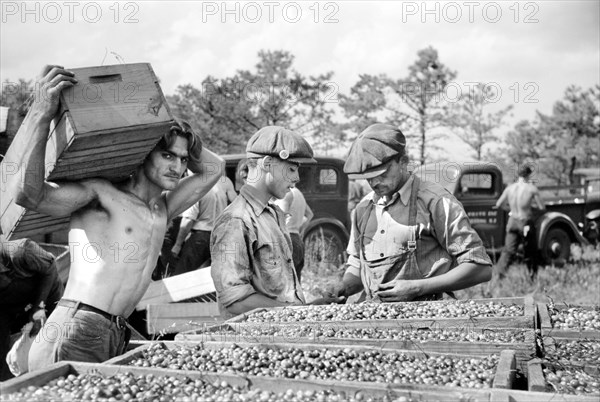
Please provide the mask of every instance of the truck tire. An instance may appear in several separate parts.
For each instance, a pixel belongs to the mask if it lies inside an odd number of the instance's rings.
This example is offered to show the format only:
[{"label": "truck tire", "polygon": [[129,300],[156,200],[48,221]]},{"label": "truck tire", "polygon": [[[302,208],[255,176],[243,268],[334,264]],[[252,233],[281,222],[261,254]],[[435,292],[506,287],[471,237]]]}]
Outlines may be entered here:
[{"label": "truck tire", "polygon": [[337,266],[341,265],[345,260],[345,253],[347,240],[345,235],[340,231],[330,226],[322,225],[314,228],[304,236],[305,252],[305,268],[311,261],[320,262],[331,263]]},{"label": "truck tire", "polygon": [[543,246],[541,252],[542,257],[545,263],[550,265],[563,266],[567,261],[570,255],[570,251],[571,239],[568,233],[564,230],[560,228],[552,228],[547,233],[543,241]]}]

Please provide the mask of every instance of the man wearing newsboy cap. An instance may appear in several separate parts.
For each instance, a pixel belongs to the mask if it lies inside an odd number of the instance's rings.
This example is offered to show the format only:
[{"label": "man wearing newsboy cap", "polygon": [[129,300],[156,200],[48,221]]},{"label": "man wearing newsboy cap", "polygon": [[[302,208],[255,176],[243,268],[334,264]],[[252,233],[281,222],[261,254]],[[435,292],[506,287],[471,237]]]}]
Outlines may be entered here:
[{"label": "man wearing newsboy cap", "polygon": [[245,183],[240,190],[240,194],[223,212],[216,222],[211,237],[212,276],[218,296],[221,311],[224,316],[241,314],[258,307],[273,307],[306,303],[293,263],[292,242],[285,223],[285,217],[280,208],[270,202],[271,198],[282,199],[299,180],[298,170],[300,164],[317,162],[313,159],[313,150],[306,140],[293,131],[277,126],[267,126],[255,133],[248,142],[246,151],[248,171]]},{"label": "man wearing newsboy cap", "polygon": [[352,225],[348,251],[349,257],[342,285],[334,293],[348,297],[361,291],[360,297],[354,296],[355,300],[378,300],[386,302],[440,299],[443,293],[466,288],[491,279],[491,263],[480,238],[471,226],[463,207],[454,197],[438,184],[421,180],[408,172],[405,137],[398,128],[385,124],[373,124],[363,131],[352,145],[344,169],[350,178],[366,179],[373,191],[359,203],[353,213]]}]

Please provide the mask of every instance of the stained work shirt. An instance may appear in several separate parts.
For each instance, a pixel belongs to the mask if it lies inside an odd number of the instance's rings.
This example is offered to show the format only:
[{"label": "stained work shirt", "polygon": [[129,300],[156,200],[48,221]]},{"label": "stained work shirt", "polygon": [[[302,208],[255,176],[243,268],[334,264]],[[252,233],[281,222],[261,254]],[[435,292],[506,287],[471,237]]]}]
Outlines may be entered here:
[{"label": "stained work shirt", "polygon": [[292,243],[286,228],[284,214],[276,205],[261,202],[257,196],[257,190],[250,186],[245,185],[240,189],[240,194],[223,212],[215,224],[211,237],[211,256],[212,260],[211,273],[219,299],[220,304],[226,307],[255,293],[259,293],[278,301],[292,303],[304,303],[305,299],[297,278],[292,259]]},{"label": "stained work shirt", "polygon": [[[417,231],[419,239],[416,252],[417,264],[424,278],[442,275],[459,264],[467,262],[486,265],[492,265],[479,236],[471,226],[465,211],[459,201],[438,184],[421,180],[417,196]],[[414,177],[412,175],[401,189],[392,195],[392,199],[386,204],[383,199],[372,192],[360,202],[354,212],[349,243],[347,250],[349,257],[346,272],[360,277],[359,236],[363,236],[363,257],[367,262],[395,255],[406,246],[409,230],[408,226],[410,193]],[[362,234],[358,224],[368,217],[359,215],[369,213],[368,221]],[[374,204],[371,209],[368,204]]]}]

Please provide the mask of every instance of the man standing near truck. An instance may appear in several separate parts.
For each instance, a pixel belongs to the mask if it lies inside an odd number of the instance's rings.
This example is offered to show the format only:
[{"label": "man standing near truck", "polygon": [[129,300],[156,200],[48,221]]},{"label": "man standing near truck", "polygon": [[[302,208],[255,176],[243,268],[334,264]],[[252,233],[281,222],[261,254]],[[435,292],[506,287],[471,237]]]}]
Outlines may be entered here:
[{"label": "man standing near truck", "polygon": [[519,177],[517,182],[508,186],[497,201],[494,208],[506,207],[507,203],[510,211],[506,229],[506,235],[505,244],[500,258],[496,267],[496,271],[500,279],[506,275],[507,269],[516,254],[519,244],[523,243],[525,258],[531,280],[536,276],[538,267],[536,242],[535,237],[534,213],[533,206],[537,207],[540,210],[544,210],[545,206],[541,198],[537,187],[530,182],[530,177],[533,171],[529,165],[525,165],[520,168],[518,173]]},{"label": "man standing near truck", "polygon": [[[169,221],[201,198],[221,177],[224,167],[224,160],[203,147],[199,137],[186,122],[176,120],[139,167],[124,182],[112,183],[105,179],[95,178],[76,181],[50,182],[45,180],[45,164],[46,146],[51,123],[59,108],[61,91],[77,84],[77,76],[59,66],[46,66],[35,86],[33,103],[20,129],[31,145],[22,154],[19,166],[23,179],[15,190],[14,198],[22,207],[52,216],[70,216],[69,240],[71,260],[69,278],[62,298],[36,338],[29,355],[29,369],[35,370],[61,360],[101,362],[124,352],[129,335],[125,317],[129,316],[148,288]],[[194,174],[181,179],[187,166]]]},{"label": "man standing near truck", "polygon": [[461,204],[439,184],[422,180],[408,171],[409,158],[406,154],[406,140],[401,131],[393,126],[385,124],[372,124],[361,133],[351,147],[344,169],[350,178],[366,179],[373,191],[358,204],[353,213],[351,232],[347,251],[349,257],[342,285],[333,290],[333,294],[347,297],[362,291],[357,301],[368,300],[389,302],[440,299],[443,293],[467,288],[489,280],[492,273],[490,260],[479,236],[471,226],[468,218]]}]

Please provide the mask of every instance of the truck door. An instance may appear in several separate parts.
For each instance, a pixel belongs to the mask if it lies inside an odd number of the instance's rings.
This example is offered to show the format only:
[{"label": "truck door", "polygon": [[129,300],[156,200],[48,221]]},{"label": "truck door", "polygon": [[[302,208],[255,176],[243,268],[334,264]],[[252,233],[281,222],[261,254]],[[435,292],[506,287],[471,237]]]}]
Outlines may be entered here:
[{"label": "truck door", "polygon": [[494,170],[468,170],[462,174],[455,191],[455,196],[463,205],[472,225],[482,239],[487,251],[496,252],[500,251],[503,244],[506,219],[506,212],[501,209],[493,209],[497,200],[501,194],[502,188],[501,173]]}]

